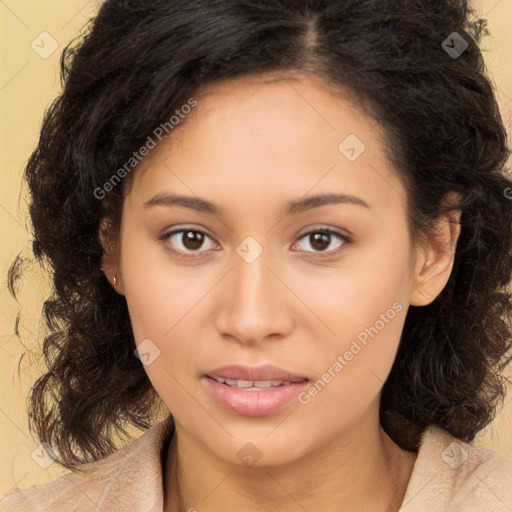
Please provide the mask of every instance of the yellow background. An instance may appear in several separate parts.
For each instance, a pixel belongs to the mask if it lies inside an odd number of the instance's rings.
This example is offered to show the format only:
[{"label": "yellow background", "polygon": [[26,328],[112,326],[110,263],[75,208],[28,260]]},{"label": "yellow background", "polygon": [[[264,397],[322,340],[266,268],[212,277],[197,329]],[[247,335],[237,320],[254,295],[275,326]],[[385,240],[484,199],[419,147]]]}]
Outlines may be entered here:
[{"label": "yellow background", "polygon": [[[99,4],[98,0],[25,1],[19,0],[0,0],[0,156],[0,272],[0,364],[0,452],[2,456],[0,466],[0,495],[4,495],[16,485],[22,488],[52,480],[66,472],[55,464],[43,469],[31,456],[38,443],[29,435],[27,423],[26,398],[31,385],[39,375],[38,347],[41,336],[40,314],[42,303],[49,289],[48,278],[44,278],[37,266],[28,267],[19,291],[19,300],[23,308],[20,327],[21,340],[13,334],[18,307],[6,288],[5,277],[8,267],[18,252],[30,256],[29,231],[26,226],[26,188],[20,186],[23,167],[36,145],[44,110],[60,91],[59,72],[59,60],[62,49],[96,11]],[[510,60],[512,53],[512,0],[481,0],[474,4],[482,14],[486,15],[491,36],[485,39],[483,45],[489,70],[495,81],[504,118],[510,133],[512,101],[512,74]],[[477,437],[476,444],[512,454],[512,399],[508,397],[504,409],[492,424]],[[57,51],[43,59],[31,46],[33,41],[40,41],[41,32],[48,32],[58,43]],[[25,351],[21,366],[21,378],[18,374],[18,361]]]}]

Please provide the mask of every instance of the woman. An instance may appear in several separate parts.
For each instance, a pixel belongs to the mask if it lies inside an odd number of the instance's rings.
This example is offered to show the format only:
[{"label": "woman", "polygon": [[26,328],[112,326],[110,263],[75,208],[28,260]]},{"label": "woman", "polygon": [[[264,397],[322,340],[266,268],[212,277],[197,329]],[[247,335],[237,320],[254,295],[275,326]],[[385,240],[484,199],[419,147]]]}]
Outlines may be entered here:
[{"label": "woman", "polygon": [[[34,384],[30,398],[30,425],[58,462],[73,471],[49,484],[14,491],[0,502],[0,510],[203,511],[265,510],[380,511],[503,511],[512,509],[510,456],[472,446],[475,435],[492,420],[505,388],[503,374],[510,348],[512,246],[511,181],[504,175],[508,155],[506,133],[478,45],[483,27],[465,1],[285,0],[106,0],[84,39],[66,48],[62,61],[64,90],[45,117],[39,145],[25,168],[30,191],[35,255],[52,265],[54,290],[43,311],[50,331],[43,344],[49,371]],[[113,441],[127,423],[148,431],[117,451]],[[162,404],[169,414],[156,423]]]}]

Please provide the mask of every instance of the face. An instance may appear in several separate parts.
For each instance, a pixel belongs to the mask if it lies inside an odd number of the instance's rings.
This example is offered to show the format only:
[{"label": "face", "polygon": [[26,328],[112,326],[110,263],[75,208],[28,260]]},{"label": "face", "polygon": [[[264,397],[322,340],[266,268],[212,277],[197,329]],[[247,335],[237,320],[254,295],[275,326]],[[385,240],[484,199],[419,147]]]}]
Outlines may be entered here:
[{"label": "face", "polygon": [[[278,464],[299,459],[376,421],[380,392],[395,356],[414,283],[415,254],[411,245],[406,219],[405,190],[384,155],[375,123],[348,100],[332,94],[321,81],[307,77],[265,83],[265,78],[252,76],[210,86],[195,96],[197,104],[178,131],[139,166],[125,199],[120,236],[120,259],[117,270],[118,290],[126,296],[135,338],[148,364],[144,366],[152,384],[175,418],[178,430],[228,463],[241,464],[240,450],[252,443],[262,458],[261,463]],[[263,390],[245,390],[214,382],[210,375],[227,364],[253,368],[272,365],[292,374],[298,382]],[[262,385],[278,373],[243,374]],[[172,201],[171,195],[195,199],[196,204]],[[199,199],[212,204],[198,209]],[[327,194],[327,200],[312,199]]]}]

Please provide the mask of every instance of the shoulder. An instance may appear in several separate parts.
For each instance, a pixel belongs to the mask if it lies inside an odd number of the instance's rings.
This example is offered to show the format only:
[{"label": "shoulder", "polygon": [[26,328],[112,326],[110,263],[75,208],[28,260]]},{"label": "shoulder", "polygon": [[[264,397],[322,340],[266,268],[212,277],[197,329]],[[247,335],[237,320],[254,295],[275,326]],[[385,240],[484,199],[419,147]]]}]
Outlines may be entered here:
[{"label": "shoulder", "polygon": [[163,497],[162,482],[162,451],[172,430],[172,425],[169,418],[154,425],[140,436],[112,454],[101,460],[80,465],[74,470],[51,482],[40,485],[34,485],[26,489],[15,489],[0,500],[0,512],[10,512],[77,511],[84,512],[101,510],[105,512],[122,511],[146,511],[161,510],[161,501]]},{"label": "shoulder", "polygon": [[480,512],[484,510],[491,512],[509,512],[512,508],[512,457],[493,450],[476,447],[472,444],[461,441],[440,428],[432,426],[426,429],[422,436],[417,458],[400,512],[411,512],[427,510],[434,512]]},{"label": "shoulder", "polygon": [[[0,512],[19,512],[57,510],[87,510],[95,508],[91,505],[99,503],[102,494],[108,484],[109,475],[115,472],[121,461],[119,455],[127,450],[121,450],[99,461],[80,465],[72,471],[50,482],[39,485],[34,485],[26,489],[15,489],[0,500]],[[124,448],[131,449],[131,443]]]}]

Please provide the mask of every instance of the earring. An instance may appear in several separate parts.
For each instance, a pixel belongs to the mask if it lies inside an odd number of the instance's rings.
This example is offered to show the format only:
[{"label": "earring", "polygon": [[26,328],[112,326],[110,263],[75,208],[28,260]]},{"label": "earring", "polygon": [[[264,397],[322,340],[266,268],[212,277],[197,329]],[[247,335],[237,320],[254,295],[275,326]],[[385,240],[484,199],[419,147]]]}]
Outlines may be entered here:
[{"label": "earring", "polygon": [[116,276],[114,276],[113,280],[113,284],[114,288],[116,288],[117,282]]}]

